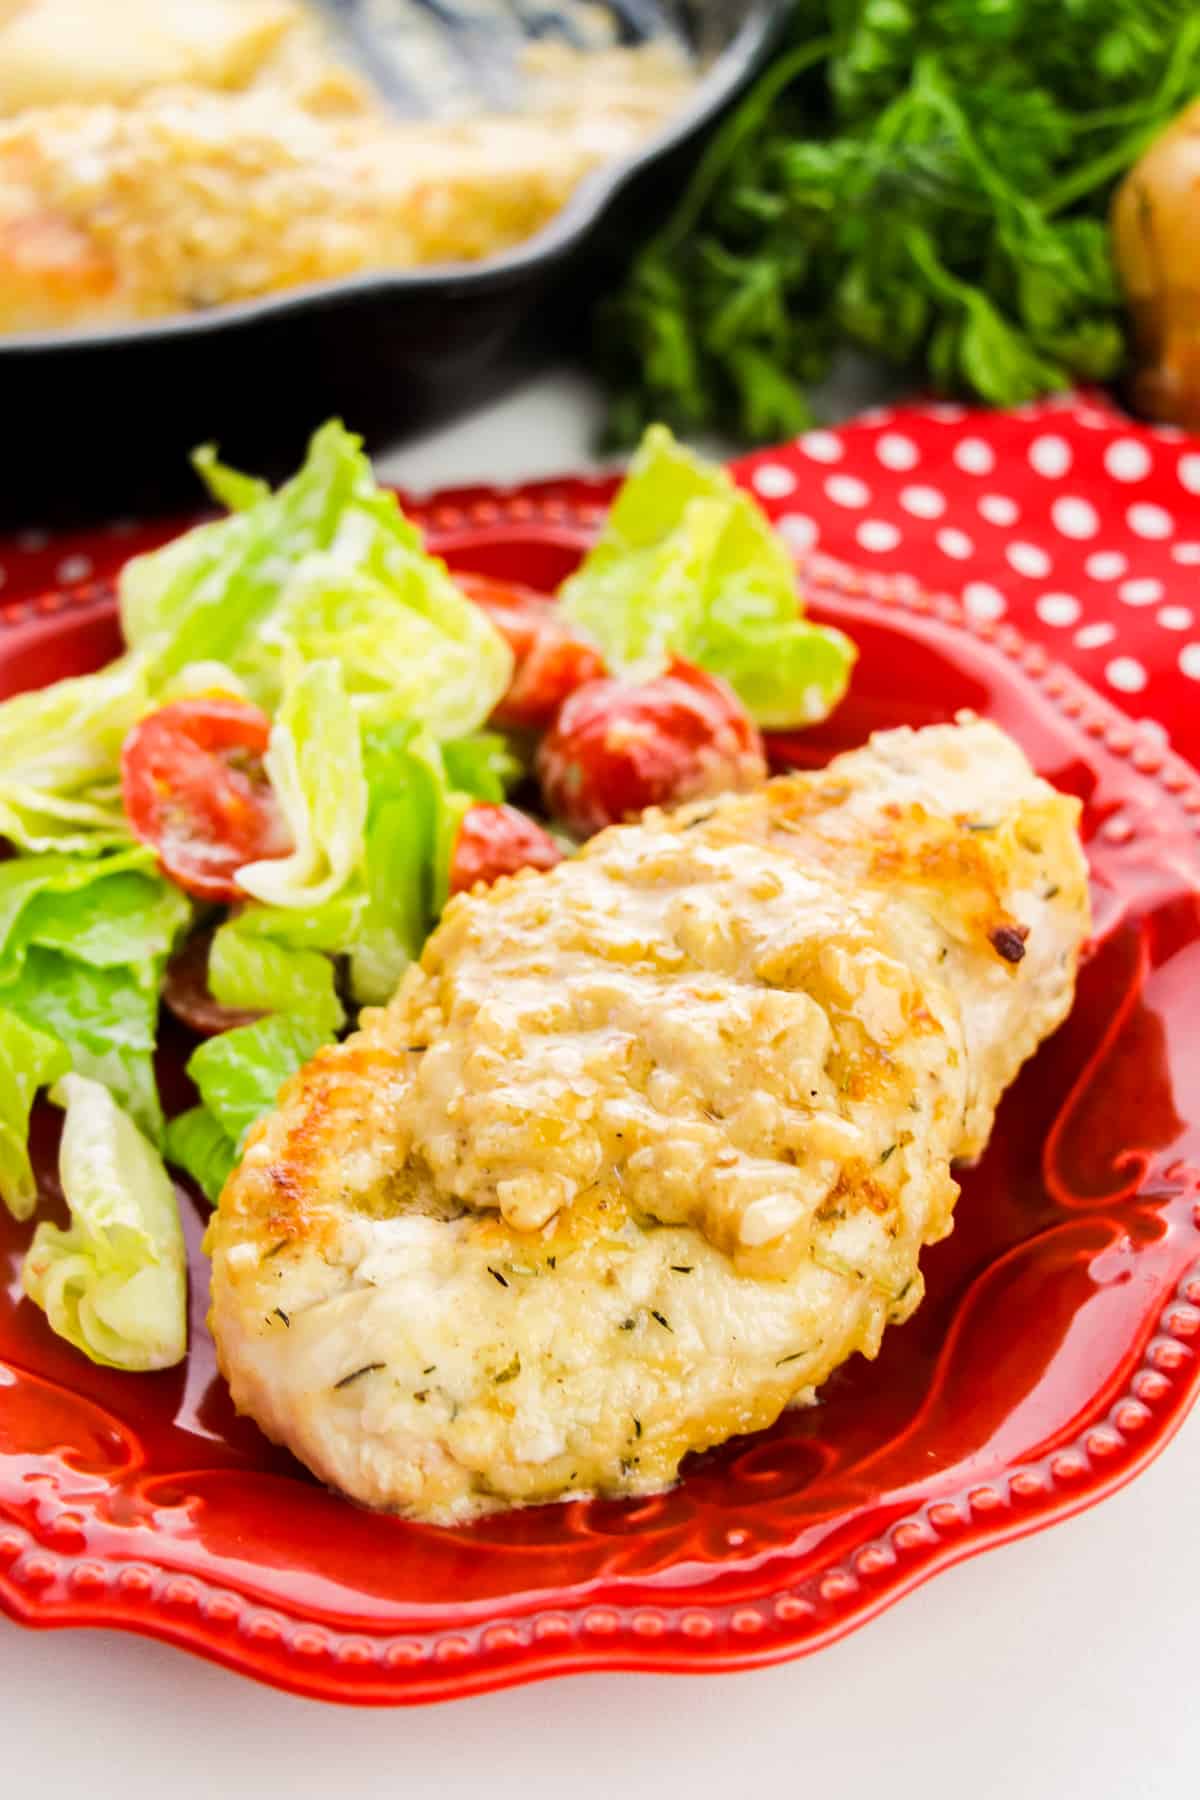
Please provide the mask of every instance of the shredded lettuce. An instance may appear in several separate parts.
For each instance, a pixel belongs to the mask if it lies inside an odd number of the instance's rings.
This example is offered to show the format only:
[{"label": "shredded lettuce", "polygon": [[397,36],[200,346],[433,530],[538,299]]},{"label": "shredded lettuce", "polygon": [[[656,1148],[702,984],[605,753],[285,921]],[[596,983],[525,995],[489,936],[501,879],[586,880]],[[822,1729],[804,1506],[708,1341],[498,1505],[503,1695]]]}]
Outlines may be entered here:
[{"label": "shredded lettuce", "polygon": [[59,1155],[60,1182],[72,1217],[66,1230],[45,1221],[38,1226],[22,1269],[25,1292],[45,1312],[52,1329],[95,1362],[126,1371],[165,1370],[182,1360],[187,1348],[187,1292],[186,1255],[176,1193],[160,1157],[101,1083],[66,1073],[51,1091],[51,1098],[66,1110]]},{"label": "shredded lettuce", "polygon": [[561,591],[562,612],[593,636],[613,670],[640,681],[661,673],[673,652],[729,680],[761,727],[779,729],[812,723],[827,715],[844,695],[855,657],[854,646],[842,633],[801,619],[792,557],[752,498],[734,485],[725,472],[681,447],[663,426],[649,428],[597,544]]},{"label": "shredded lettuce", "polygon": [[69,1070],[69,1056],[64,1046],[56,1039],[36,1029],[11,1012],[0,1007],[0,1198],[19,1221],[31,1216],[36,1200],[36,1186],[28,1152],[29,1115],[38,1089],[53,1082]]}]

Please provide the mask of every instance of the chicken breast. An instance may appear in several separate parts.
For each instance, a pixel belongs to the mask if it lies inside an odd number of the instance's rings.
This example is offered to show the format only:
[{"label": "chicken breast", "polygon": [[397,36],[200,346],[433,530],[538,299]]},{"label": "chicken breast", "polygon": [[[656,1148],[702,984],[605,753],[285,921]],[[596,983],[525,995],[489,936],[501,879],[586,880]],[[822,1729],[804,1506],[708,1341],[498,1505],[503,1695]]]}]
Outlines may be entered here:
[{"label": "chicken breast", "polygon": [[824,770],[607,831],[551,874],[524,874],[455,900],[391,1003],[298,1074],[254,1131],[211,1225],[213,1333],[235,1403],[325,1480],[364,1502],[447,1523],[499,1507],[585,1494],[648,1494],[673,1483],[685,1453],[770,1424],[787,1405],[805,1401],[853,1351],[875,1356],[885,1324],[906,1318],[921,1298],[920,1249],[948,1232],[957,1191],[950,1164],[983,1149],[999,1097],[1024,1060],[1067,1013],[1090,914],[1076,803],[1034,776],[1018,747],[991,724],[884,733]]}]

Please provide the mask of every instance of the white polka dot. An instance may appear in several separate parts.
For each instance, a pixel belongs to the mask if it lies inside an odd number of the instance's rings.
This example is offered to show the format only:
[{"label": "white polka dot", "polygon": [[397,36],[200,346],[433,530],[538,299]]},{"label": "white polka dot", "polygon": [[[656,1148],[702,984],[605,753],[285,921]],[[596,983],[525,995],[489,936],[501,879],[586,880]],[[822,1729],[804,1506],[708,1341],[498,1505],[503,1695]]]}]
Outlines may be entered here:
[{"label": "white polka dot", "polygon": [[65,584],[70,584],[86,580],[93,572],[93,562],[87,555],[80,553],[65,557],[58,564],[55,572],[56,580]]},{"label": "white polka dot", "polygon": [[1022,541],[1017,541],[1008,545],[1005,552],[1006,558],[1012,568],[1021,575],[1036,578],[1043,578],[1050,573],[1052,566],[1051,558],[1039,546]]},{"label": "white polka dot", "polygon": [[1200,681],[1200,643],[1193,642],[1184,646],[1179,655],[1178,665],[1182,673],[1191,679]]},{"label": "white polka dot", "polygon": [[832,475],[825,481],[825,491],[831,501],[843,507],[854,508],[866,506],[871,498],[871,491],[864,482],[852,475]]},{"label": "white polka dot", "polygon": [[856,540],[863,549],[873,552],[882,553],[894,549],[901,539],[901,534],[898,528],[889,521],[872,519],[863,521],[858,527],[856,533]]},{"label": "white polka dot", "polygon": [[1181,484],[1191,494],[1200,494],[1200,454],[1191,452],[1180,456],[1178,464],[1178,477]]},{"label": "white polka dot", "polygon": [[991,584],[980,582],[971,582],[963,588],[963,600],[967,611],[974,618],[980,620],[993,620],[1002,616],[1007,611],[1007,603],[1003,594]]},{"label": "white polka dot", "polygon": [[840,439],[832,432],[821,430],[813,430],[800,437],[798,441],[799,448],[813,460],[827,464],[839,461],[844,453],[844,447]]},{"label": "white polka dot", "polygon": [[17,535],[16,542],[18,548],[22,551],[30,553],[37,553],[46,548],[49,541],[49,533],[39,529],[29,529],[21,532]]},{"label": "white polka dot", "polygon": [[1047,593],[1038,598],[1035,609],[1038,617],[1046,624],[1056,627],[1067,627],[1076,623],[1081,613],[1081,604],[1073,595],[1062,593]]},{"label": "white polka dot", "polygon": [[1072,465],[1073,458],[1070,444],[1060,436],[1050,434],[1037,437],[1029,446],[1028,459],[1035,472],[1047,478],[1055,479],[1065,475]]},{"label": "white polka dot", "polygon": [[1172,545],[1171,554],[1173,559],[1181,565],[1188,566],[1200,565],[1200,543],[1192,542],[1183,542]]},{"label": "white polka dot", "polygon": [[1169,537],[1174,532],[1174,519],[1164,508],[1150,503],[1138,503],[1128,508],[1126,516],[1130,528],[1140,537],[1157,540]]},{"label": "white polka dot", "polygon": [[775,529],[785,540],[794,552],[804,552],[811,548],[818,538],[819,532],[815,521],[806,515],[795,513],[789,513],[784,515],[775,522]]},{"label": "white polka dot", "polygon": [[1090,579],[1100,581],[1114,580],[1125,574],[1129,563],[1123,553],[1115,551],[1095,552],[1086,559],[1085,570]]},{"label": "white polka dot", "polygon": [[1120,656],[1109,662],[1105,670],[1106,679],[1112,687],[1123,693],[1133,693],[1141,691],[1147,684],[1148,677],[1145,669],[1140,662],[1130,656]]},{"label": "white polka dot", "polygon": [[1137,607],[1151,605],[1162,599],[1163,593],[1163,583],[1155,578],[1138,578],[1124,581],[1117,590],[1119,599],[1128,605]]},{"label": "white polka dot", "polygon": [[1188,434],[1184,427],[1163,424],[1147,427],[1151,434],[1157,439],[1164,442],[1178,442],[1184,439]]},{"label": "white polka dot", "polygon": [[1163,745],[1169,744],[1169,734],[1161,721],[1151,718],[1142,718],[1135,721],[1136,728],[1143,736]]},{"label": "white polka dot", "polygon": [[966,416],[966,408],[960,405],[951,403],[942,403],[928,406],[926,412],[928,417],[939,422],[952,423],[957,422]]},{"label": "white polka dot", "polygon": [[759,466],[752,472],[751,483],[757,493],[764,498],[771,499],[785,498],[794,492],[798,484],[795,474],[784,465],[767,463]]},{"label": "white polka dot", "polygon": [[873,426],[886,424],[893,418],[894,408],[884,407],[875,407],[866,410],[858,415],[857,422],[866,426]]},{"label": "white polka dot", "polygon": [[1081,407],[1076,408],[1073,416],[1075,422],[1090,429],[1111,429],[1114,423],[1114,418],[1112,414],[1095,407]]},{"label": "white polka dot", "polygon": [[1112,642],[1117,634],[1115,626],[1108,622],[1100,622],[1082,627],[1075,634],[1075,643],[1082,649],[1100,648]]},{"label": "white polka dot", "polygon": [[1095,507],[1087,500],[1077,496],[1064,496],[1055,500],[1051,510],[1051,517],[1056,527],[1063,535],[1073,539],[1084,539],[1094,536],[1099,529],[1100,521]]},{"label": "white polka dot", "polygon": [[983,518],[992,524],[1003,527],[1015,524],[1020,516],[1020,510],[1016,502],[1009,497],[1003,495],[989,494],[982,497],[978,502],[978,510]]},{"label": "white polka dot", "polygon": [[911,438],[895,432],[889,432],[881,436],[876,442],[875,453],[881,464],[889,469],[900,472],[909,470],[916,466],[920,459],[920,451]]},{"label": "white polka dot", "polygon": [[955,464],[965,473],[976,475],[985,475],[991,473],[995,466],[995,455],[991,447],[985,440],[975,437],[965,437],[956,445],[952,454]]},{"label": "white polka dot", "polygon": [[1162,607],[1156,615],[1157,622],[1165,629],[1173,631],[1189,630],[1193,622],[1193,614],[1190,609],[1181,605],[1173,604]]},{"label": "white polka dot", "polygon": [[916,517],[929,520],[940,517],[946,509],[945,496],[938,490],[929,486],[919,485],[912,485],[904,488],[901,492],[899,498],[901,506]]},{"label": "white polka dot", "polygon": [[1152,462],[1149,452],[1140,441],[1129,438],[1118,438],[1105,449],[1104,464],[1107,471],[1117,481],[1132,482],[1145,478],[1151,470]]},{"label": "white polka dot", "polygon": [[954,527],[947,527],[939,530],[936,535],[937,546],[944,554],[956,560],[965,560],[973,554],[975,548],[973,540],[964,532]]}]

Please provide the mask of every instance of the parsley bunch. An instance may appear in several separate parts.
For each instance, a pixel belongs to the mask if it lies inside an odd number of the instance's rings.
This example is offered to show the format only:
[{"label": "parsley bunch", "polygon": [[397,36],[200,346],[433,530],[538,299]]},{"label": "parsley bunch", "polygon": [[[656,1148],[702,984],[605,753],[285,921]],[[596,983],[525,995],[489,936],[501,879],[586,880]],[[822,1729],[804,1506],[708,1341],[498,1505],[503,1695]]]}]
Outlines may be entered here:
[{"label": "parsley bunch", "polygon": [[612,437],[631,442],[650,419],[663,419],[684,432],[714,427],[751,441],[788,436],[812,422],[805,389],[824,374],[836,344],[850,341],[914,371],[937,388],[1008,407],[1075,382],[1111,379],[1126,359],[1125,329],[1105,214],[1114,185],[1159,131],[1200,89],[1200,17],[1193,0],[799,0],[777,58],[715,136],[673,214],[597,317],[597,356],[614,393]]}]

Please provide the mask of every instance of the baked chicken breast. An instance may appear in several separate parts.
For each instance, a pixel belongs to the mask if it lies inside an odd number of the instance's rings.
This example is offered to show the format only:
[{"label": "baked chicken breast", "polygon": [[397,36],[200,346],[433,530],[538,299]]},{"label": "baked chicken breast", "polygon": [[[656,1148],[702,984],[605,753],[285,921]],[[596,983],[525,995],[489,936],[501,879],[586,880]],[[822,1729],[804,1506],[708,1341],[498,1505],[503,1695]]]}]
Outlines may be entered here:
[{"label": "baked chicken breast", "polygon": [[950,1165],[983,1150],[1002,1090],[1069,1009],[1090,910],[1076,803],[1035,776],[1018,747],[994,726],[966,718],[957,725],[883,733],[823,770],[607,831],[551,874],[526,873],[455,900],[391,1003],[294,1077],[251,1137],[211,1225],[213,1333],[235,1403],[325,1480],[363,1502],[439,1522],[460,1522],[497,1507],[589,1494],[648,1494],[672,1484],[684,1454],[769,1425],[787,1405],[804,1402],[853,1351],[875,1356],[886,1324],[907,1318],[921,1298],[920,1249],[948,1232],[957,1191]]}]

